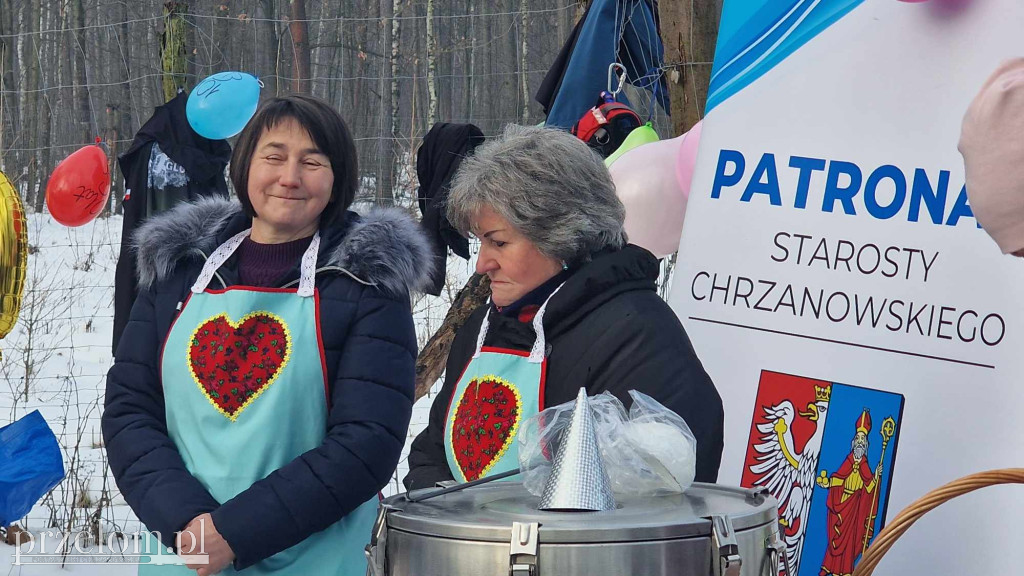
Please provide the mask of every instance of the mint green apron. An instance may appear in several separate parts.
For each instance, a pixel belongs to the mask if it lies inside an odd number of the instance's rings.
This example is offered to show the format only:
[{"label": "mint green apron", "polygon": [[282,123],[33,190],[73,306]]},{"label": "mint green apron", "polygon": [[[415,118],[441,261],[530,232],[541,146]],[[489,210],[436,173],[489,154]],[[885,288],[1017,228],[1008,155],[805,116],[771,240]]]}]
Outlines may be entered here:
[{"label": "mint green apron", "polygon": [[[302,259],[300,283],[298,289],[274,289],[236,286],[223,290],[206,289],[216,271],[250,233],[246,230],[225,243],[210,257],[166,338],[161,363],[168,431],[188,469],[219,502],[225,502],[304,453],[318,447],[326,436],[327,382],[318,319],[319,295],[314,286],[315,266],[319,243],[318,232]],[[247,575],[300,574],[364,576],[366,569],[364,550],[374,523],[378,501],[375,497],[326,529],[242,572]],[[184,566],[141,565],[139,574],[194,574]],[[221,574],[236,573],[231,566]]]},{"label": "mint green apron", "polygon": [[556,289],[538,311],[533,320],[536,339],[530,352],[483,346],[488,331],[490,310],[482,322],[475,353],[461,375],[449,404],[445,423],[444,442],[448,465],[457,482],[473,481],[491,475],[519,468],[518,448],[516,437],[521,424],[544,408],[544,389],[547,365],[543,324],[543,316],[548,302]]}]

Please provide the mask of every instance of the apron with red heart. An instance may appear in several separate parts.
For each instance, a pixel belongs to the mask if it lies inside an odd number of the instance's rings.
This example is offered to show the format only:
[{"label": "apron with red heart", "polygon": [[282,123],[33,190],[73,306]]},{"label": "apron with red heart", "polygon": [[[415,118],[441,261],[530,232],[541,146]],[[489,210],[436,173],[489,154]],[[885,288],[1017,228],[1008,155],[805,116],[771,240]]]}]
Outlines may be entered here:
[{"label": "apron with red heart", "polygon": [[[206,289],[215,272],[249,234],[248,229],[229,240],[210,256],[165,341],[161,361],[167,428],[189,472],[198,479],[220,503],[227,501],[302,454],[321,445],[327,431],[327,381],[319,322],[319,294],[313,285],[319,241],[318,232],[302,258],[300,282],[297,289],[278,289],[235,286],[221,290]],[[375,520],[378,499],[374,497],[328,528],[283,551],[246,569],[244,574],[323,574],[345,576],[364,576],[366,569],[364,550]],[[139,573],[195,574],[184,566],[143,566]],[[235,573],[231,566],[224,573]]]},{"label": "apron with red heart", "polygon": [[544,408],[544,389],[547,365],[543,324],[544,310],[557,288],[540,308],[532,321],[536,337],[530,352],[483,346],[489,326],[490,306],[482,323],[475,352],[460,378],[450,401],[445,422],[444,442],[448,465],[457,482],[467,482],[519,468],[518,447],[515,438],[521,424]]}]

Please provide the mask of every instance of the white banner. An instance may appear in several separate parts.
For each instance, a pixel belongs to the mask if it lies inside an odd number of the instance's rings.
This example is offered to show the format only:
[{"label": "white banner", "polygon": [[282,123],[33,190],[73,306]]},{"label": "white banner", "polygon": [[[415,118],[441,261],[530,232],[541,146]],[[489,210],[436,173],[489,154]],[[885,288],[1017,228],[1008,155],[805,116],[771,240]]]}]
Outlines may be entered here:
[{"label": "white banner", "polygon": [[[964,192],[963,160],[957,150],[961,119],[972,97],[1003,59],[1024,55],[1024,3],[1019,0],[936,0],[914,3],[891,0],[726,0],[702,137],[670,299],[725,402],[726,436],[720,483],[767,487],[780,499],[790,553],[799,563],[798,576],[848,573],[874,534],[908,504],[940,484],[982,470],[1024,466],[1024,261],[1003,255],[974,220]],[[1024,514],[1024,486],[988,488],[945,504],[917,523],[888,554],[876,574],[1011,574],[1024,570],[1020,521]]]}]

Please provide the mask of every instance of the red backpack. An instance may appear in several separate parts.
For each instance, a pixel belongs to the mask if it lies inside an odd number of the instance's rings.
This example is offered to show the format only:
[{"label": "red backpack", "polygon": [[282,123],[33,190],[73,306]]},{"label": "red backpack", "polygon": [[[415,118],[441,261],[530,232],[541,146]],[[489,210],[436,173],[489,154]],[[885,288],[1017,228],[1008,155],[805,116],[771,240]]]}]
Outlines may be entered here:
[{"label": "red backpack", "polygon": [[608,157],[619,147],[630,132],[642,124],[638,114],[626,105],[607,98],[603,92],[599,103],[585,113],[571,129],[572,134],[585,142],[604,157]]}]

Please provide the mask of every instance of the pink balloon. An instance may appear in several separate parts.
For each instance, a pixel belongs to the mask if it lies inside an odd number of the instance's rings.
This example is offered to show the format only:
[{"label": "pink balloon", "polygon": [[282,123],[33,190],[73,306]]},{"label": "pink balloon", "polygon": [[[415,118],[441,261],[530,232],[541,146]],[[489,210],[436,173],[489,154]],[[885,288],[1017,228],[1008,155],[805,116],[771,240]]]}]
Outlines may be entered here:
[{"label": "pink balloon", "polygon": [[609,167],[618,196],[626,208],[625,229],[631,243],[645,248],[660,258],[670,255],[678,250],[687,199],[681,187],[676,165],[684,142],[685,135],[676,138],[642,145],[624,154]]},{"label": "pink balloon", "polygon": [[702,121],[698,121],[683,137],[684,139],[680,149],[676,164],[676,172],[679,183],[684,199],[688,199],[693,174],[696,167],[697,156],[702,129]]}]

